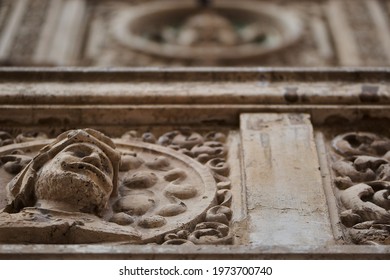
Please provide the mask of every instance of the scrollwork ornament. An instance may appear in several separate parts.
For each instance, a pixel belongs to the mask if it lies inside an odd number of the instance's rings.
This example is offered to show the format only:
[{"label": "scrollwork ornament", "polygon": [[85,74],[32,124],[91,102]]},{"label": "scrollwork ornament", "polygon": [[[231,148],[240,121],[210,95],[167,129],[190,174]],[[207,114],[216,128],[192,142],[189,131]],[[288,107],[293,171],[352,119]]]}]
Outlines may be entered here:
[{"label": "scrollwork ornament", "polygon": [[34,141],[48,139],[47,134],[39,131],[30,131],[28,132],[22,133],[16,136],[15,141],[17,143],[22,143]]},{"label": "scrollwork ornament", "polygon": [[177,245],[175,246],[180,245],[196,245],[190,241],[186,239],[170,239],[172,240],[168,240],[161,244],[164,245]]},{"label": "scrollwork ornament", "polygon": [[[185,239],[192,244],[229,244],[233,242],[233,238],[230,235],[229,231],[225,230],[229,228],[232,217],[232,211],[230,208],[232,202],[231,183],[230,179],[228,178],[230,171],[229,167],[225,160],[227,154],[227,150],[225,146],[226,137],[224,133],[212,131],[204,135],[193,132],[189,129],[168,132],[159,137],[157,143],[175,150],[195,159],[209,168],[217,184],[217,201],[218,205],[210,208],[205,215],[204,221],[196,225],[189,236],[185,236],[173,233],[166,235],[164,244],[179,245],[185,243]],[[173,169],[166,173],[164,179],[170,183],[165,190],[168,196],[174,197],[179,201],[195,195],[188,186],[182,184],[187,175],[180,169]],[[181,206],[176,201],[175,209]]]},{"label": "scrollwork ornament", "polygon": [[227,177],[229,174],[229,167],[225,160],[221,158],[216,158],[209,160],[206,164],[206,166],[210,168],[211,170],[219,175]]},{"label": "scrollwork ornament", "polygon": [[0,147],[8,145],[13,144],[15,140],[14,139],[11,135],[11,134],[5,131],[0,131]]},{"label": "scrollwork ornament", "polygon": [[233,236],[232,236],[230,228],[226,225],[222,223],[214,222],[205,222],[197,225],[193,231],[188,238],[188,240],[195,244],[203,244],[222,245],[231,244],[233,240]]},{"label": "scrollwork ornament", "polygon": [[368,132],[350,132],[336,136],[332,142],[333,148],[340,154],[344,156],[372,155],[377,156],[382,156],[386,154],[390,149],[390,140],[386,137],[380,136],[376,134]]},{"label": "scrollwork ornament", "polygon": [[222,223],[226,225],[229,225],[232,217],[232,211],[229,207],[225,206],[218,205],[211,208],[207,211],[205,220],[208,222],[217,222]]},{"label": "scrollwork ornament", "polygon": [[5,171],[6,171],[11,174],[15,175],[17,174],[29,164],[32,159],[30,156],[28,156],[21,154],[11,154],[9,155],[1,156],[0,159],[0,165],[3,165]]},{"label": "scrollwork ornament", "polygon": [[217,196],[218,204],[222,206],[225,206],[230,207],[232,203],[233,196],[231,191],[227,189],[217,190]]},{"label": "scrollwork ornament", "polygon": [[336,176],[334,180],[339,198],[341,209],[340,218],[342,223],[347,229],[353,242],[359,244],[389,244],[390,228],[390,163],[389,159],[390,151],[390,139],[386,137],[369,132],[351,132],[337,136],[332,142],[332,146],[337,154],[341,157],[331,166]]}]

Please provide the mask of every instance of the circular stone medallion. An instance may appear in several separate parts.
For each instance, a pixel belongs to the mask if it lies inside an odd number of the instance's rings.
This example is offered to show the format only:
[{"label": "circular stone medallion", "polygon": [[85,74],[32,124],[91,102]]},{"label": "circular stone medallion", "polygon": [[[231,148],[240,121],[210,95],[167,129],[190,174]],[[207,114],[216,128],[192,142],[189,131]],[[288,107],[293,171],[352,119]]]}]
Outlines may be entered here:
[{"label": "circular stone medallion", "polygon": [[[113,140],[117,149],[121,154],[121,159],[117,193],[111,197],[110,204],[101,218],[104,225],[123,228],[122,233],[126,231],[126,227],[136,232],[142,237],[137,243],[160,242],[165,234],[182,229],[190,229],[200,222],[208,209],[216,204],[216,194],[217,190],[216,183],[209,169],[193,159],[168,148],[138,141]],[[27,143],[9,145],[0,148],[0,156],[10,155],[16,151],[26,156],[35,156],[41,148],[54,140],[41,140]],[[6,195],[6,185],[14,176],[5,171],[3,166],[0,170],[1,182],[3,187],[0,191],[1,200],[3,209]],[[124,241],[123,235],[117,240]],[[116,240],[110,237],[110,241]]]},{"label": "circular stone medallion", "polygon": [[202,9],[194,1],[168,0],[163,3],[159,1],[141,4],[122,11],[115,15],[110,24],[110,31],[112,35],[120,44],[133,50],[160,57],[193,61],[211,61],[240,62],[244,59],[260,58],[271,53],[285,49],[299,41],[303,34],[303,26],[302,21],[297,14],[289,10],[284,9],[272,4],[248,0],[238,1],[216,0],[208,10]]}]

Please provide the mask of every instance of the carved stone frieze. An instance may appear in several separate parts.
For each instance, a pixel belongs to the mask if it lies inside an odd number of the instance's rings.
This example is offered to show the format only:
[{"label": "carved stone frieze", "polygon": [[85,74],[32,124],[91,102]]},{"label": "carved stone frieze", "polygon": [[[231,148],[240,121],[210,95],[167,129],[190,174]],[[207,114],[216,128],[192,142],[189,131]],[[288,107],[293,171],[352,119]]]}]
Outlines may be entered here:
[{"label": "carved stone frieze", "polygon": [[187,129],[169,132],[157,137],[150,133],[145,133],[139,138],[134,130],[124,134],[121,139],[112,140],[100,132],[90,129],[66,131],[54,140],[47,140],[45,135],[41,133],[21,134],[14,138],[6,132],[1,133],[4,144],[0,149],[2,184],[8,187],[0,191],[0,208],[4,208],[0,215],[0,243],[88,243],[120,241],[135,244],[153,243],[166,244],[228,244],[233,242],[230,222],[232,218],[229,168],[225,161],[226,153],[224,133],[214,132],[203,135]]},{"label": "carved stone frieze", "polygon": [[[154,259],[179,257],[190,258],[387,258],[389,253],[389,138],[389,72],[382,69],[356,70],[230,69],[64,69],[3,69],[1,90],[0,135],[0,210],[5,209],[0,215],[0,258],[121,258]],[[109,137],[87,130],[67,130],[91,126]],[[118,176],[115,184],[114,169]]]},{"label": "carved stone frieze", "polygon": [[336,175],[334,181],[336,188],[336,194],[338,198],[341,210],[340,215],[341,222],[346,228],[353,242],[359,244],[390,244],[390,139],[380,135],[368,132],[349,132],[335,137],[332,142],[332,146],[335,152],[334,156],[335,160],[332,165],[332,169]]}]

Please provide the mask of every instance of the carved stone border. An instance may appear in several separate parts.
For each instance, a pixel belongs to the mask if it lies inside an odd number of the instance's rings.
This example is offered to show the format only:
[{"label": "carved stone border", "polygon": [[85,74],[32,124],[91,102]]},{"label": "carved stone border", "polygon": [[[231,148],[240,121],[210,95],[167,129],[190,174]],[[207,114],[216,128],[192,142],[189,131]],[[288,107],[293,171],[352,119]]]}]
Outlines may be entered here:
[{"label": "carved stone border", "polygon": [[[230,171],[226,159],[227,149],[225,145],[226,136],[219,132],[210,132],[204,137],[194,132],[184,132],[177,130],[164,133],[157,141],[154,135],[149,132],[143,134],[141,138],[135,138],[131,136],[135,131],[124,134],[121,139],[113,139],[119,150],[133,147],[163,154],[167,154],[168,148],[179,151],[169,156],[178,160],[203,175],[201,179],[206,188],[205,196],[210,198],[202,203],[203,204],[216,197],[216,205],[208,208],[205,213],[199,212],[199,216],[194,218],[195,224],[190,228],[186,227],[166,234],[162,242],[167,245],[196,244],[233,244],[233,233],[231,227],[231,222],[233,214],[230,208],[232,201],[231,182],[228,177]],[[0,131],[0,166],[4,168],[11,174],[17,174],[32,159],[28,157],[23,161],[23,154],[14,155],[13,152],[19,150],[34,150],[38,147],[42,147],[48,144],[53,140],[47,140],[44,132],[23,133],[13,138],[10,134],[4,131]],[[212,193],[211,185],[217,186],[217,193]],[[211,173],[200,173],[206,169]]]},{"label": "carved stone border", "polygon": [[[164,124],[169,120],[172,125],[225,125],[237,128],[239,114],[245,112],[291,112],[310,113],[313,125],[320,125],[341,119],[347,122],[371,117],[389,119],[390,100],[389,95],[390,70],[386,68],[359,69],[353,68],[336,69],[258,68],[205,68],[187,69],[179,68],[165,69],[97,69],[75,68],[60,69],[16,68],[2,68],[1,72],[0,89],[0,120],[2,127],[15,129],[47,127],[54,116],[56,125],[85,127],[88,123],[103,127],[122,128],[130,123],[134,125],[149,125]],[[390,252],[389,246],[326,245],[322,246],[277,247],[244,245],[234,246],[219,246],[201,245],[193,247],[179,246],[124,246],[107,245],[70,246],[0,245],[0,258],[105,258],[172,259],[182,254],[189,258],[214,259],[243,258],[268,258],[365,259],[387,259]],[[150,91],[146,92],[140,90],[146,84],[150,85]],[[294,86],[297,91],[285,90]],[[69,90],[65,92],[61,82]]]}]

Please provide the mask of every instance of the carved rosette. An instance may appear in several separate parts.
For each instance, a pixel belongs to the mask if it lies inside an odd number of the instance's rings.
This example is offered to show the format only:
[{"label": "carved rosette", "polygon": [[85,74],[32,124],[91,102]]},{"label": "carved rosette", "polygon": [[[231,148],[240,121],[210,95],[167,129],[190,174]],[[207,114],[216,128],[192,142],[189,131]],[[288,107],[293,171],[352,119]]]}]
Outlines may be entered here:
[{"label": "carved rosette", "polygon": [[357,244],[390,244],[390,139],[373,133],[363,132],[350,132],[335,137],[332,142],[332,146],[335,152],[334,156],[335,160],[332,166],[332,168],[336,176],[334,180],[336,188],[336,194],[338,198],[341,210],[340,215],[341,221],[349,233],[353,242]]},{"label": "carved rosette", "polygon": [[[95,220],[84,226],[85,218],[76,221],[77,226],[84,230],[90,231],[99,237],[99,231],[104,231],[100,236],[107,236],[107,241],[119,241],[126,241],[127,236],[131,237],[128,242],[138,244],[152,243],[165,244],[231,244],[233,240],[230,225],[232,214],[231,206],[232,194],[230,190],[229,169],[225,160],[227,152],[224,133],[214,132],[203,135],[187,130],[168,132],[157,138],[152,133],[145,133],[140,137],[136,137],[136,132],[132,131],[123,135],[121,139],[113,139],[117,150],[121,155],[117,194],[111,197],[108,209],[101,216],[101,221]],[[14,138],[5,132],[0,135],[3,142],[0,152],[1,179],[3,187],[28,164],[40,149],[51,142],[41,133],[22,134]],[[36,227],[49,227],[52,217],[45,225],[41,224]],[[61,218],[65,223],[72,223],[69,217]],[[0,190],[0,196],[6,197],[5,190]],[[18,216],[15,222],[25,221]],[[27,215],[38,215],[31,210]],[[79,239],[75,239],[89,242],[89,238]],[[11,221],[7,215],[5,224]],[[0,209],[5,206],[3,201]],[[107,229],[111,224],[113,229]],[[104,237],[99,242],[105,242]]]}]

